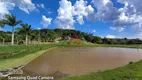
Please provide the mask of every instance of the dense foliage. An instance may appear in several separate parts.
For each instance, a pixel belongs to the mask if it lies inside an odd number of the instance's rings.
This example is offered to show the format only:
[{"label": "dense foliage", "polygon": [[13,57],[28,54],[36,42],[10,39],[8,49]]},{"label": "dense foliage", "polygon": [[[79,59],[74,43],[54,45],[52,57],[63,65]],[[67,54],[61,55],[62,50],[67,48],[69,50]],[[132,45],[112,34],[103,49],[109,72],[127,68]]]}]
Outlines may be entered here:
[{"label": "dense foliage", "polygon": [[0,28],[1,26],[4,27],[4,25],[8,25],[12,27],[11,41],[11,45],[14,45],[14,32],[15,28],[14,27],[23,21],[19,20],[18,19],[17,21],[16,16],[7,14],[5,15],[5,19],[0,21]]},{"label": "dense foliage", "polygon": [[[90,34],[83,32],[74,30],[60,29],[42,29],[40,30],[30,30],[30,32],[28,32],[29,37],[28,40],[28,41],[45,42],[54,42],[58,40],[58,41],[62,40],[66,40],[79,39],[85,42],[95,43],[100,44],[125,44],[123,45],[130,44],[142,44],[142,40],[138,39],[133,39],[121,38],[123,39],[118,38],[114,39],[106,38],[102,38],[98,36],[94,36],[91,34]],[[20,31],[16,31],[15,34],[15,43],[19,44],[21,43],[23,44],[25,40],[26,35]],[[10,36],[11,32],[5,32],[1,31],[0,34],[0,42],[4,44],[4,42],[10,42],[11,34]]]}]

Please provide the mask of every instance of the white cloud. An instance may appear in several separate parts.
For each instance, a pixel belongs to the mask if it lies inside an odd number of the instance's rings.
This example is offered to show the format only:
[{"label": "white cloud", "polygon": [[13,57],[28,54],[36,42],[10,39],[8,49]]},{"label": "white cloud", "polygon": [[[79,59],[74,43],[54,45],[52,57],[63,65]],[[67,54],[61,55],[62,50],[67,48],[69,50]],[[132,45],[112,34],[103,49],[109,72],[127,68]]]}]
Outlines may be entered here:
[{"label": "white cloud", "polygon": [[120,32],[124,31],[125,28],[121,27],[110,27],[111,30]]},{"label": "white cloud", "polygon": [[119,32],[124,31],[125,28],[123,27],[132,27],[136,32],[138,31],[142,32],[142,5],[138,5],[138,4],[142,4],[142,1],[140,0],[117,0],[116,3],[123,4],[125,5],[121,7],[116,7],[113,1],[111,0],[92,0],[93,6],[94,4],[95,9],[90,5],[88,5],[88,2],[84,0],[77,0],[73,6],[70,1],[66,0],[61,0],[60,3],[60,8],[58,10],[58,15],[56,19],[56,23],[58,26],[58,27],[70,29],[74,29],[74,23],[77,22],[81,25],[82,25],[86,22],[84,22],[84,18],[87,18],[87,20],[95,21],[98,20],[106,22],[111,22],[113,24],[114,28],[111,27],[110,29],[114,30]]},{"label": "white cloud", "polygon": [[53,12],[49,10],[48,13],[48,14],[52,14]]},{"label": "white cloud", "polygon": [[[92,0],[92,2],[97,10],[96,14],[91,17],[95,17],[97,20],[101,20],[107,22],[112,22],[113,24],[113,26],[124,27],[122,26],[129,27],[133,27],[137,33],[137,31],[138,31],[142,32],[142,7],[141,9],[142,5],[139,4],[142,4],[142,1],[140,0],[117,0],[117,3],[122,4],[124,4],[124,7],[118,8],[119,7],[114,7],[114,3],[110,0]],[[123,30],[122,27],[121,30]]]},{"label": "white cloud", "polygon": [[106,38],[116,38],[116,36],[112,35],[107,35]]},{"label": "white cloud", "polygon": [[40,4],[35,5],[38,7],[40,7]]},{"label": "white cloud", "polygon": [[41,4],[41,7],[44,8],[44,4]]},{"label": "white cloud", "polygon": [[94,13],[94,10],[91,5],[87,5],[88,2],[83,0],[78,0],[80,1],[76,1],[75,5],[73,7],[74,9],[73,10],[74,14],[73,12],[74,16],[77,16],[77,21],[78,21],[80,25],[84,24],[83,16],[84,17],[88,17],[90,13],[91,14]]},{"label": "white cloud", "polygon": [[29,14],[31,12],[35,10],[36,8],[35,4],[31,2],[33,1],[30,0],[7,0],[10,1],[12,3],[13,3],[18,7],[20,7],[18,8],[25,12]]},{"label": "white cloud", "polygon": [[60,3],[60,6],[58,10],[58,15],[55,21],[58,27],[65,29],[74,29],[74,24],[76,21],[81,25],[85,24],[84,23],[84,19],[82,18],[86,17],[86,18],[90,15],[88,14],[92,14],[94,11],[94,10],[91,5],[87,5],[87,1],[82,0],[76,1],[76,2],[73,6],[72,3],[70,1],[66,0],[62,0],[58,3]]},{"label": "white cloud", "polygon": [[29,14],[31,12],[35,10],[36,10],[35,4],[33,4],[31,0],[0,0],[0,17],[4,16],[2,15],[5,14],[9,13],[9,10],[13,10],[15,6],[16,7],[17,7],[21,10]]},{"label": "white cloud", "polygon": [[95,17],[96,19],[108,22],[111,21],[116,20],[120,14],[120,11],[119,13],[117,8],[113,6],[113,2],[112,4],[111,0],[92,0],[92,1],[94,5],[97,10],[96,15],[91,17]]},{"label": "white cloud", "polygon": [[40,8],[44,8],[44,4],[37,4],[36,6]]},{"label": "white cloud", "polygon": [[56,23],[59,28],[68,29],[74,29],[74,26],[73,28],[75,21],[73,18],[73,10],[72,3],[70,1],[64,0],[62,0],[59,2],[60,6],[58,10],[58,15],[55,22],[56,22]]},{"label": "white cloud", "polygon": [[122,3],[125,5],[124,8],[120,8],[119,10],[121,13],[121,15],[120,15],[118,20],[115,21],[117,25],[131,26],[132,27],[137,31],[138,31],[142,32],[142,7],[141,9],[142,5],[138,5],[138,4],[142,4],[142,1],[140,0],[122,0],[124,1],[120,0],[118,1]]},{"label": "white cloud", "polygon": [[47,17],[43,15],[42,18],[41,24],[45,27],[49,27],[47,26],[50,25],[52,20],[52,18],[47,18]]},{"label": "white cloud", "polygon": [[96,30],[94,28],[93,33],[96,33]]},{"label": "white cloud", "polygon": [[83,16],[78,16],[77,19],[78,23],[81,25],[85,24],[84,23]]},{"label": "white cloud", "polygon": [[[142,5],[141,6],[142,2],[141,0],[118,0],[119,2],[125,4],[125,8],[128,12],[133,14],[133,13],[137,12],[138,14],[142,14],[142,7],[141,9]],[[131,8],[131,9],[130,10],[130,8]]]},{"label": "white cloud", "polygon": [[0,20],[4,18],[3,15],[4,17],[4,15],[9,13],[9,10],[13,10],[13,9],[15,6],[15,4],[9,2],[3,1],[0,0]]},{"label": "white cloud", "polygon": [[[138,0],[132,0],[134,1],[128,0],[118,0],[119,5],[120,3],[124,4],[124,7],[119,8],[114,6],[114,3],[110,0],[92,0],[92,2],[94,5],[95,9],[90,5],[88,5],[88,2],[84,0],[77,0],[73,6],[70,1],[66,0],[61,0],[60,3],[60,8],[58,10],[58,15],[56,21],[56,25],[57,23],[58,27],[70,29],[74,29],[74,23],[77,22],[81,25],[85,24],[84,23],[84,18],[87,18],[87,20],[91,20],[93,21],[100,20],[106,22],[110,22],[114,24],[111,26],[117,26],[114,30],[120,32],[124,30],[123,26],[124,27],[132,27],[136,29],[137,30],[141,30],[142,32],[142,8],[141,10],[140,6],[136,5],[136,3],[142,3],[142,1]],[[96,8],[96,13],[95,11]]]}]

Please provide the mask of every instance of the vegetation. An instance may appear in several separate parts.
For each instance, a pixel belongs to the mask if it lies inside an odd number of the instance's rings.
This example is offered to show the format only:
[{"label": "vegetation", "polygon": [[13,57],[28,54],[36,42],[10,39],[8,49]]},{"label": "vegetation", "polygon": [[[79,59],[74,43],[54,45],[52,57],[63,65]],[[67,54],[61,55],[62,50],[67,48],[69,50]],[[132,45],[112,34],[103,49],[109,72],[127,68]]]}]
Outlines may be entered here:
[{"label": "vegetation", "polygon": [[25,34],[25,37],[26,43],[25,43],[27,46],[28,42],[28,37],[31,31],[31,25],[25,24],[19,24],[23,27],[21,28],[19,28],[17,29],[19,33]]},{"label": "vegetation", "polygon": [[[0,70],[4,69],[8,69],[22,65],[26,64],[43,53],[49,49],[50,48],[57,47],[57,45],[53,44],[51,45],[40,45],[36,46],[38,45],[26,46],[0,46],[0,53],[5,53],[6,55],[4,57],[0,58]],[[17,53],[19,54],[14,54],[9,56],[8,55],[7,57],[8,53]],[[12,60],[12,64],[11,62]]]},{"label": "vegetation", "polygon": [[78,39],[74,39],[70,41],[69,40],[68,44],[84,44],[84,42],[82,40]]},{"label": "vegetation", "polygon": [[[34,41],[38,43],[43,43],[43,44],[47,42],[54,42],[64,40],[79,39],[85,42],[88,42],[98,44],[112,44],[110,45],[116,44],[125,45],[138,44],[142,44],[142,40],[138,39],[133,39],[121,38],[123,39],[118,38],[114,39],[106,38],[102,38],[98,36],[94,36],[91,34],[89,34],[87,33],[74,30],[70,30],[54,29],[47,29],[35,30],[31,30],[31,29],[30,25],[26,24],[22,25],[27,27],[18,28],[16,32],[15,33],[15,39],[16,37],[15,44],[17,41],[17,44],[23,44],[25,40],[26,41],[25,44],[27,44],[29,39],[30,42],[32,42],[28,44],[35,44],[33,43]],[[5,32],[1,31],[0,34],[5,35],[5,37],[0,37],[0,42],[2,43],[3,41],[7,43],[10,41],[9,39],[11,32]],[[23,34],[24,32],[24,36]]]},{"label": "vegetation", "polygon": [[[28,52],[21,53],[18,55],[16,55],[10,58],[0,59],[0,70],[9,69],[19,66],[24,65],[28,63],[34,59],[35,58],[44,53],[46,50],[42,50],[40,51],[35,51],[37,52],[34,51],[30,52],[32,51]],[[11,62],[12,60],[12,64]],[[17,58],[18,57],[20,58]]]},{"label": "vegetation", "polygon": [[5,24],[4,24],[3,20],[0,20],[0,27],[4,27]]},{"label": "vegetation", "polygon": [[16,20],[16,16],[7,14],[5,16],[6,19],[2,21],[0,21],[1,23],[0,22],[1,26],[4,26],[6,24],[12,27],[12,34],[11,41],[11,45],[14,45],[14,27],[23,21],[19,20]]}]

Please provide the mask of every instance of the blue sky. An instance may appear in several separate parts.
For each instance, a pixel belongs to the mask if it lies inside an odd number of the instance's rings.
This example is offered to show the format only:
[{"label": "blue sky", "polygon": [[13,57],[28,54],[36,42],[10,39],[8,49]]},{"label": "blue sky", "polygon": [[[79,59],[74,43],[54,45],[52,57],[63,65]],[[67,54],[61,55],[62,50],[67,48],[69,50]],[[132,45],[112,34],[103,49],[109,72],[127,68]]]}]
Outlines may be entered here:
[{"label": "blue sky", "polygon": [[[130,38],[142,38],[142,9],[140,9],[141,5],[139,5],[142,1],[140,0],[90,0],[3,0],[5,1],[0,1],[0,19],[2,19],[4,14],[8,13],[12,14],[16,16],[18,20],[21,20],[25,23],[31,24],[33,29],[38,29],[47,28],[52,29],[56,28],[69,29],[74,29],[89,33],[91,33],[98,36],[112,38],[118,37],[121,38],[127,37]],[[11,27],[7,26],[5,26],[4,31],[11,31]],[[21,26],[17,25],[16,28]]]}]

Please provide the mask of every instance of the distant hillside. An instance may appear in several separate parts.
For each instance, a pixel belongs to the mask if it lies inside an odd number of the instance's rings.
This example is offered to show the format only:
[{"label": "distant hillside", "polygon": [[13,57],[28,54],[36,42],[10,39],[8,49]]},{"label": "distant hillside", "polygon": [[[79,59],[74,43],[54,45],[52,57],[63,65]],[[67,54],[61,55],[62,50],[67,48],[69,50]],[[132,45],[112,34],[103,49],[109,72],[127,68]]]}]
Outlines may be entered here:
[{"label": "distant hillside", "polygon": [[[55,42],[57,40],[69,40],[70,38],[79,39],[83,41],[99,44],[142,44],[142,40],[138,39],[129,39],[125,38],[119,39],[120,38],[112,39],[106,38],[102,38],[98,36],[93,36],[93,34],[91,34],[75,30],[61,29],[43,29],[39,30],[31,30],[29,34],[29,41],[47,42]],[[6,32],[0,31],[0,40],[1,44],[4,44],[6,42],[10,42],[11,40],[11,32]],[[16,31],[15,34],[15,43],[20,44],[20,43],[23,44],[25,40],[25,34],[19,31]]]}]

